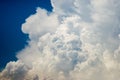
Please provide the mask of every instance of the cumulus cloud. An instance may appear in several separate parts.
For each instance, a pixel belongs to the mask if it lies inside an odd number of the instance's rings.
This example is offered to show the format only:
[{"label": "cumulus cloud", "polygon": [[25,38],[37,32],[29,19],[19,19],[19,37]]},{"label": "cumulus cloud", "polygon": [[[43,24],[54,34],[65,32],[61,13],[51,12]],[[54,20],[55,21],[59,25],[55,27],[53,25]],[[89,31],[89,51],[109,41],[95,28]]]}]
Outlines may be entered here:
[{"label": "cumulus cloud", "polygon": [[3,80],[24,80],[24,78],[28,70],[26,66],[22,63],[20,62],[22,61],[18,61],[16,62],[9,62],[6,66],[6,68],[5,68],[0,76],[0,79]]},{"label": "cumulus cloud", "polygon": [[57,18],[57,14],[51,13],[46,11],[46,10],[39,8],[37,8],[36,12],[33,16],[32,14],[29,18],[27,18],[25,23],[23,24],[22,25],[22,31],[25,33],[29,34],[29,38],[35,39],[40,37],[39,36],[43,35],[48,32],[55,32],[57,27],[59,23]]},{"label": "cumulus cloud", "polygon": [[120,72],[120,58],[119,60],[120,54],[120,19],[119,11],[120,1],[118,0],[68,0],[51,0],[52,5],[54,10],[50,13],[40,8],[37,9],[36,14],[32,15],[28,18],[27,18],[25,23],[23,24],[22,25],[22,31],[27,34],[29,34],[30,41],[28,46],[17,54],[18,61],[8,63],[4,70],[0,73],[0,79],[3,80],[119,80]]}]

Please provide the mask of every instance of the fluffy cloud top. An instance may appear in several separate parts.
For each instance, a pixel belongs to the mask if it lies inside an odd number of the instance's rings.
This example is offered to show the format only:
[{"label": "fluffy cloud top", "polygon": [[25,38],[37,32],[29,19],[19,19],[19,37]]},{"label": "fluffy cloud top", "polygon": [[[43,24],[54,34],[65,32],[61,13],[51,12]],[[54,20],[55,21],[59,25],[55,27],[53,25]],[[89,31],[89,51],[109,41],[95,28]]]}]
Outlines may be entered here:
[{"label": "fluffy cloud top", "polygon": [[19,52],[17,56],[18,60],[19,61],[8,63],[6,67],[0,74],[0,80],[119,80],[120,76],[120,58],[119,60],[120,54],[120,14],[119,16],[120,8],[120,1],[118,0],[63,0],[51,0],[51,1],[53,8],[53,12],[50,13],[40,8],[37,9],[36,14],[30,16],[22,26],[22,29],[24,33],[29,34],[29,38],[30,38],[29,44],[26,48]]}]

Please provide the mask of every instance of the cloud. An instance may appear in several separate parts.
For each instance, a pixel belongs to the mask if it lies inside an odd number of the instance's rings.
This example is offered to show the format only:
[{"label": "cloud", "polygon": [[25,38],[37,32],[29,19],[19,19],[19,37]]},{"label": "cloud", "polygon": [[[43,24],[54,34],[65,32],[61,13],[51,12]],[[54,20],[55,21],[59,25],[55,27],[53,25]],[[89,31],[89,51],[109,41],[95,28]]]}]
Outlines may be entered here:
[{"label": "cloud", "polygon": [[22,31],[27,34],[29,34],[30,41],[28,46],[17,54],[18,61],[8,63],[6,67],[0,74],[0,79],[3,80],[119,80],[120,72],[120,58],[119,60],[120,52],[120,42],[119,38],[120,32],[120,26],[119,21],[120,23],[120,19],[119,11],[120,1],[116,0],[85,0],[68,0],[70,1],[65,0],[61,0],[55,1],[56,0],[51,0],[51,1],[53,8],[53,12],[50,13],[45,10],[38,8],[36,14],[32,15],[28,18],[27,18],[25,23],[23,24],[22,25]]},{"label": "cloud", "polygon": [[[3,71],[1,75],[0,74],[0,79],[3,80],[24,80],[24,78],[28,70],[26,66],[22,63],[19,61],[15,62],[9,62],[6,67]],[[2,77],[1,78],[1,76],[2,76]]]},{"label": "cloud", "polygon": [[52,32],[56,31],[56,29],[59,23],[57,18],[57,14],[51,13],[46,11],[46,10],[39,8],[37,8],[36,12],[33,16],[32,14],[29,18],[27,18],[25,23],[23,24],[22,25],[22,31],[25,33],[29,34],[29,38],[35,39],[42,35],[43,35],[48,32]]}]

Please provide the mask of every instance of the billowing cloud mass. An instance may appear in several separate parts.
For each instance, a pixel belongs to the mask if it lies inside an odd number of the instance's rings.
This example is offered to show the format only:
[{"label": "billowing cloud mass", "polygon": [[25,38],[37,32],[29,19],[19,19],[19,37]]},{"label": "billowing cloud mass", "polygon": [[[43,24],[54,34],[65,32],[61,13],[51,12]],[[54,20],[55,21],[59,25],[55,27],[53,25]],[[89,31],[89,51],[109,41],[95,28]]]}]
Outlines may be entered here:
[{"label": "billowing cloud mass", "polygon": [[53,7],[53,11],[48,13],[45,9],[37,8],[36,13],[27,18],[25,23],[22,24],[22,31],[27,34],[29,34],[30,41],[28,46],[17,54],[18,61],[14,62],[9,62],[5,68],[0,74],[0,80],[120,80],[120,13],[120,0],[51,0],[51,3]]}]

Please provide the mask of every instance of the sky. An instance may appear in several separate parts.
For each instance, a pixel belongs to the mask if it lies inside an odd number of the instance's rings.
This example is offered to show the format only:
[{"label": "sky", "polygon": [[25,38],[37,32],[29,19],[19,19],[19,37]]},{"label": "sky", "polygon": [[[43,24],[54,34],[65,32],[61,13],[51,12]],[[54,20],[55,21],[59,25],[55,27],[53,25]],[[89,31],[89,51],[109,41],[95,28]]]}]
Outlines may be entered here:
[{"label": "sky", "polygon": [[[0,41],[3,46],[1,47],[3,53],[0,55],[4,56],[1,61],[2,65],[0,66],[3,67],[0,73],[0,80],[119,80],[120,78],[120,13],[120,0],[50,0],[49,2],[44,0],[40,0],[36,2],[34,1],[31,2],[27,1],[14,1],[17,7],[12,7],[14,6],[12,2],[8,2],[2,1],[3,7],[1,11],[3,20],[2,25],[6,25],[6,27],[2,27],[1,31],[2,41]],[[32,3],[35,7],[31,8]],[[8,11],[10,15],[14,15],[12,16],[8,16]],[[12,24],[15,26],[11,28]],[[18,26],[15,25],[19,22]],[[11,3],[11,9],[9,10]],[[13,17],[15,15],[18,17]],[[28,6],[26,9],[26,5]],[[2,13],[5,12],[6,14]],[[50,5],[51,2],[51,7]],[[12,11],[13,8],[13,13]]]},{"label": "sky", "polygon": [[23,33],[21,30],[21,26],[23,22],[24,23],[26,18],[35,13],[36,8],[39,7],[47,9],[49,11],[53,10],[52,9],[51,5],[49,0],[29,0],[31,1],[27,0],[0,0],[0,22],[1,20],[0,26],[1,30],[0,28],[0,34],[1,38],[0,39],[0,69],[5,67],[6,63],[8,63],[10,61],[15,61],[17,59],[15,55],[16,53],[25,47],[26,44],[27,46],[27,40],[29,40],[28,35]]}]

